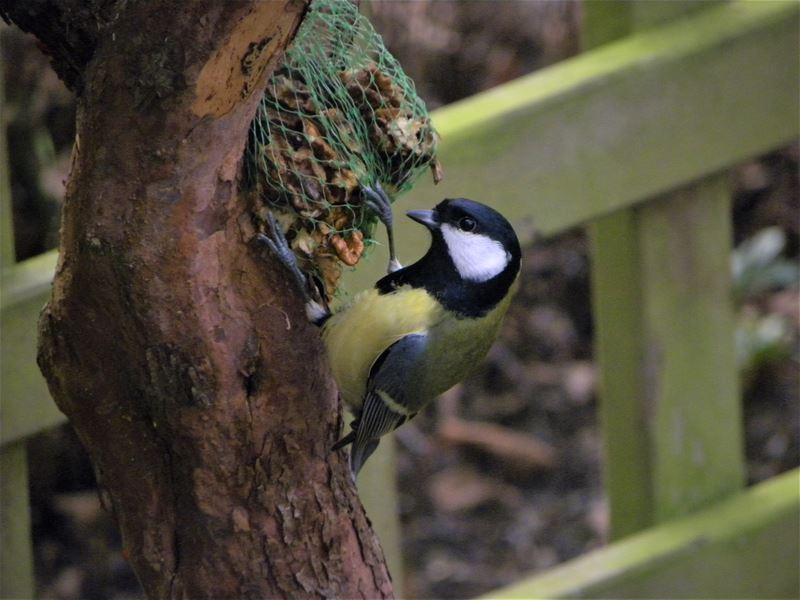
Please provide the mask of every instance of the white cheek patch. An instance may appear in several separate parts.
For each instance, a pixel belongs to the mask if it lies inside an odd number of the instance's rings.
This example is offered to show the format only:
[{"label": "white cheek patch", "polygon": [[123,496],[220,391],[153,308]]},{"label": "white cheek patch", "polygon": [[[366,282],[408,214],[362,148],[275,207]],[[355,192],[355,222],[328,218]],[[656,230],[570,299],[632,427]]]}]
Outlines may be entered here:
[{"label": "white cheek patch", "polygon": [[447,224],[442,224],[441,229],[449,254],[456,268],[463,279],[475,282],[481,282],[489,280],[501,273],[507,266],[511,258],[510,254],[505,250],[501,243],[484,235],[466,232]]}]

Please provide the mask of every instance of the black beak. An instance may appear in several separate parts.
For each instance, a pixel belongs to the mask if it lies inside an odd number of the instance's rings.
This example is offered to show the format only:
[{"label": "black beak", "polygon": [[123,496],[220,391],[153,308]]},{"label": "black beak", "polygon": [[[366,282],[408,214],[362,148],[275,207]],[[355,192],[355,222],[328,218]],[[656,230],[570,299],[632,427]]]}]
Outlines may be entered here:
[{"label": "black beak", "polygon": [[436,218],[436,213],[432,210],[413,210],[406,213],[408,217],[417,222],[424,225],[431,230],[439,229],[439,224]]}]

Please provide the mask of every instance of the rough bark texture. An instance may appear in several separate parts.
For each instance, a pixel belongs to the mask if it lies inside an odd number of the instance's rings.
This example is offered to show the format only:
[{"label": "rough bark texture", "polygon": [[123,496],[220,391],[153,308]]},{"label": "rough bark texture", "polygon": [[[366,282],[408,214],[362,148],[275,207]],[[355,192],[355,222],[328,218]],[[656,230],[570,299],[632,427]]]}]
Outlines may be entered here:
[{"label": "rough bark texture", "polygon": [[336,395],[317,332],[305,321],[300,300],[281,268],[251,244],[252,229],[245,202],[238,196],[237,177],[248,126],[266,79],[303,16],[305,1],[201,0],[176,6],[169,0],[121,1],[25,0],[0,7],[4,17],[37,35],[59,74],[79,93],[77,135],[64,212],[60,258],[51,301],[41,316],[39,362],[57,404],[68,416],[91,455],[104,496],[119,521],[127,553],[149,598],[385,597],[393,594],[381,551],[358,500],[344,456],[328,452],[340,428]]}]

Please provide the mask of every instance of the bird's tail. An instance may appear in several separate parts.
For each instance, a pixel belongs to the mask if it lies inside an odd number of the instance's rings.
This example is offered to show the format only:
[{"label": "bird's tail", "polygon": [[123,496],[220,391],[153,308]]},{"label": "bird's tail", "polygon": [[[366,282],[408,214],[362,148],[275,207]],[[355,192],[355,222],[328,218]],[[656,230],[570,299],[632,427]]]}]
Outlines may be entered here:
[{"label": "bird's tail", "polygon": [[351,469],[354,477],[357,476],[364,464],[379,445],[379,439],[369,439],[364,442],[357,440],[353,443],[350,457]]},{"label": "bird's tail", "polygon": [[336,451],[355,441],[356,437],[356,430],[351,430],[348,434],[341,439],[332,446],[331,451]]},{"label": "bird's tail", "polygon": [[380,441],[376,439],[359,440],[357,434],[357,430],[353,429],[345,436],[337,442],[330,450],[334,451],[338,450],[352,443],[350,458],[351,469],[354,477],[358,474],[366,461],[376,449]]}]

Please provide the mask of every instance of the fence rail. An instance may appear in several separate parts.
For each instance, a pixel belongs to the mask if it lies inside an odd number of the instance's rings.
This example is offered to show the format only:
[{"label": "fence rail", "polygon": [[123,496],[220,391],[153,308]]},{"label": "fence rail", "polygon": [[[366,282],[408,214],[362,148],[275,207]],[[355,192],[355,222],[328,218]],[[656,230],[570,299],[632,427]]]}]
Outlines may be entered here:
[{"label": "fence rail", "polygon": [[740,0],[711,8],[673,23],[624,38],[437,111],[433,118],[442,135],[441,155],[446,179],[436,187],[423,181],[400,204],[413,200],[415,206],[431,205],[442,198],[467,193],[499,205],[518,224],[533,220],[537,228],[548,235],[649,199],[791,142],[797,137],[798,7],[796,2]]},{"label": "fence rail", "polygon": [[497,600],[572,598],[797,598],[799,593],[797,567],[800,554],[800,469],[779,476],[720,502],[709,508],[649,529],[506,588],[494,591],[488,596]]},{"label": "fence rail", "polygon": [[[798,5],[795,1],[753,2],[741,0],[708,7],[668,24],[637,33],[436,112],[434,118],[443,138],[441,158],[447,169],[445,182],[436,188],[423,183],[412,193],[415,207],[433,205],[442,197],[469,194],[493,203],[519,225],[524,237],[530,238],[534,228],[547,234],[602,218],[617,211],[662,203],[661,195],[686,185],[715,187],[720,183],[695,183],[745,159],[786,144],[799,136]],[[717,562],[731,558],[726,549],[737,540],[757,540],[758,568],[779,572],[781,584],[796,576],[786,561],[797,561],[797,546],[766,545],[760,532],[786,532],[795,522],[797,477],[796,472],[725,500],[703,515],[693,515],[627,539],[545,575],[536,586],[519,590],[548,597],[574,597],[597,594],[623,595],[631,590],[623,576],[607,576],[613,572],[638,572],[655,563],[663,566],[666,574],[702,555]],[[54,252],[3,269],[0,302],[3,335],[0,341],[0,441],[3,469],[2,524],[28,523],[27,496],[19,493],[27,484],[22,443],[26,437],[65,420],[52,403],[35,363],[36,318],[47,296],[56,261]],[[662,291],[642,306],[649,315],[645,322],[626,322],[623,314],[603,310],[596,315],[599,328],[612,327],[621,333],[657,325],[657,335],[670,337],[670,324],[665,320],[687,296],[675,294],[676,279],[655,278],[647,289]],[[18,527],[19,535],[4,539],[0,581],[0,596],[30,596],[30,541],[28,529]],[[658,493],[646,474],[619,485],[609,481],[613,514],[624,506],[624,494],[647,487],[646,496]],[[668,484],[681,464],[669,459],[665,442],[647,443],[648,464],[661,464],[661,484]],[[638,228],[642,219],[650,219],[651,231],[674,229],[675,205],[668,212],[629,213]],[[677,381],[685,368],[666,365],[660,389],[670,398],[683,391]],[[351,288],[374,282],[382,262],[374,260],[348,278]],[[724,201],[698,222],[711,224],[717,239],[726,237]],[[670,250],[665,232],[641,250],[652,258],[649,273],[657,272],[658,256]],[[707,546],[713,554],[695,554],[690,528],[696,526],[717,541]],[[603,402],[624,414],[625,402],[642,402],[635,387]],[[398,234],[407,249],[425,244],[418,231],[401,223]],[[610,272],[596,292],[611,300],[620,273]],[[630,532],[681,512],[665,508],[663,514],[637,520]],[[709,196],[704,187],[701,194],[683,198],[684,217]],[[666,344],[672,356],[698,339],[684,337]],[[738,510],[751,514],[739,524],[713,516]],[[617,418],[603,424],[614,439],[626,425]],[[595,236],[598,254],[606,249],[613,265],[614,251],[625,253]],[[696,307],[695,319],[714,312],[713,299]],[[704,450],[713,452],[716,442],[698,431]],[[604,568],[606,587],[586,582]],[[641,265],[633,265],[626,280],[642,278]],[[703,581],[702,593],[714,593],[713,582]],[[692,432],[695,412],[683,413]],[[711,459],[709,470],[732,461]],[[693,248],[694,253],[714,254],[714,248]],[[633,552],[652,544],[661,551]],[[733,403],[736,386],[724,388]],[[719,499],[715,491],[699,505]],[[662,301],[664,294],[676,302],[667,307]],[[701,276],[709,266],[700,265],[694,275]],[[387,486],[386,479],[362,485]],[[668,562],[674,548],[679,563]],[[763,497],[777,498],[774,503],[760,502]],[[396,522],[388,521],[387,529],[396,531]],[[734,469],[741,469],[741,457],[736,457]],[[2,201],[11,204],[6,187]],[[694,472],[690,484],[701,483]],[[645,503],[645,511],[659,510]],[[623,218],[615,226],[626,228]]]},{"label": "fence rail", "polygon": [[0,346],[0,443],[4,445],[18,441],[37,432],[64,422],[65,418],[52,401],[45,382],[36,364],[37,321],[39,312],[49,298],[51,282],[58,254],[54,251],[18,264],[4,272],[0,280],[0,327],[3,331]]}]

